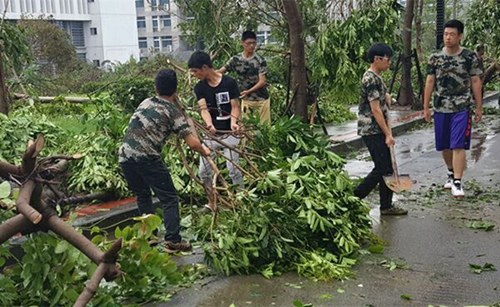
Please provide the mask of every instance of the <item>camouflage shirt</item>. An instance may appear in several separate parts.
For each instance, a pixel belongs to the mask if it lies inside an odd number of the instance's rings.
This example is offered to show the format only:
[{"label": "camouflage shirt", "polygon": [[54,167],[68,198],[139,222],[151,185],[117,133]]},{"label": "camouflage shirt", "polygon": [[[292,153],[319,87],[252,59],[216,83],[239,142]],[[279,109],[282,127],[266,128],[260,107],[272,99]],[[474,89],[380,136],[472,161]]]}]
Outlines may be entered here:
[{"label": "camouflage shirt", "polygon": [[379,101],[381,109],[386,119],[388,115],[388,107],[385,99],[387,91],[386,87],[381,77],[371,70],[367,70],[363,76],[361,86],[361,94],[358,115],[358,135],[365,136],[379,134],[383,133],[371,111],[370,102],[375,100]]},{"label": "camouflage shirt", "polygon": [[170,134],[174,132],[182,139],[190,133],[190,128],[181,110],[173,103],[158,97],[152,97],[144,100],[136,109],[129,122],[127,130],[124,137],[123,143],[119,149],[119,162],[124,162],[128,160],[137,160],[147,157],[160,157],[162,148]]},{"label": "camouflage shirt", "polygon": [[478,76],[482,73],[476,53],[464,48],[457,55],[449,55],[445,53],[444,49],[439,52],[435,53],[430,56],[427,68],[428,75],[435,75],[434,99],[433,107],[436,112],[451,113],[460,111],[471,107],[473,103],[473,99],[471,91],[471,76]]},{"label": "camouflage shirt", "polygon": [[[236,72],[238,84],[241,91],[250,89],[259,81],[259,74],[267,74],[267,64],[264,58],[255,53],[251,58],[244,58],[242,54],[234,56],[229,60],[225,66],[227,72]],[[250,94],[245,99],[253,101],[259,101],[268,99],[269,95],[265,84],[265,86]]]}]

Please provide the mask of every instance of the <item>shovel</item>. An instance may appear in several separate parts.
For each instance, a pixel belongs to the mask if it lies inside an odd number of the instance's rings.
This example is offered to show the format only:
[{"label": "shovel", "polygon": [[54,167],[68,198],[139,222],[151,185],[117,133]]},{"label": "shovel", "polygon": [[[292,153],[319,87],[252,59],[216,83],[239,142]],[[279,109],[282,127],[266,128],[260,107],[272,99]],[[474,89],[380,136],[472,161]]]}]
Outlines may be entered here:
[{"label": "shovel", "polygon": [[383,176],[384,181],[388,188],[390,188],[393,192],[398,193],[402,191],[408,190],[412,188],[413,182],[408,174],[398,174],[396,159],[394,150],[394,146],[390,146],[390,152],[393,171],[393,175]]}]

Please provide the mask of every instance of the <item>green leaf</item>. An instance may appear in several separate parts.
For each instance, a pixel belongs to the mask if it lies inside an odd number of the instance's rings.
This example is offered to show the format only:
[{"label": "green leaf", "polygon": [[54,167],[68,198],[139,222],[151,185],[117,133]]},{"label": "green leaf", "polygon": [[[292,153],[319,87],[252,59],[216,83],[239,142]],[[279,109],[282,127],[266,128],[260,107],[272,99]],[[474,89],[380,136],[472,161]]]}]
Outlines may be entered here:
[{"label": "green leaf", "polygon": [[0,183],[0,199],[8,198],[11,192],[11,187],[9,182],[7,181],[2,181],[4,182]]},{"label": "green leaf", "polygon": [[403,294],[399,297],[401,297],[401,299],[406,300],[410,300],[412,299],[411,295],[407,294]]}]

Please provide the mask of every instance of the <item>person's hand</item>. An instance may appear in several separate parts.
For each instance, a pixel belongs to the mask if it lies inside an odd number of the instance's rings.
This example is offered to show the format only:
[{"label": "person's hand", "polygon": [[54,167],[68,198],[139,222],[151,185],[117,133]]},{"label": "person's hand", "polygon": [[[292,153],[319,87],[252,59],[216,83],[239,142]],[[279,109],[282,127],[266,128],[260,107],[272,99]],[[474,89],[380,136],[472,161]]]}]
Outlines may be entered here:
[{"label": "person's hand", "polygon": [[393,146],[395,143],[395,141],[392,135],[387,135],[385,138],[385,142],[388,147]]},{"label": "person's hand", "polygon": [[245,90],[240,93],[240,98],[244,98],[248,96],[250,93],[248,90]]},{"label": "person's hand", "polygon": [[200,151],[201,155],[205,156],[209,156],[211,152],[211,151],[207,146],[203,145],[202,144],[202,149],[201,153]]},{"label": "person's hand", "polygon": [[212,125],[214,124],[208,124],[210,125],[206,125],[208,126],[206,127],[209,132],[213,135],[216,133],[216,128]]},{"label": "person's hand", "polygon": [[483,114],[483,110],[482,107],[478,107],[480,108],[476,108],[475,115],[475,122],[477,123],[481,121],[482,119]]},{"label": "person's hand", "polygon": [[431,112],[429,108],[424,108],[423,113],[423,114],[425,121],[430,122],[431,120]]},{"label": "person's hand", "polygon": [[232,123],[231,126],[231,130],[234,132],[238,132],[240,128],[240,126],[236,123]]}]

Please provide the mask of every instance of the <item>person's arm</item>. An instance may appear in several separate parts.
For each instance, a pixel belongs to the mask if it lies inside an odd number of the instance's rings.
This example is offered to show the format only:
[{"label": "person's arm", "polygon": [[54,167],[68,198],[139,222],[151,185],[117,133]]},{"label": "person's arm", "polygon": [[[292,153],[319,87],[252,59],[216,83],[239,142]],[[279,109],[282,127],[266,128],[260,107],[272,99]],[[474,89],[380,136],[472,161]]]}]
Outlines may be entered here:
[{"label": "person's arm", "polygon": [[482,81],[480,77],[481,76],[476,75],[471,77],[471,83],[474,100],[476,105],[475,114],[475,121],[477,122],[481,121],[483,112],[482,99]]},{"label": "person's arm", "polygon": [[384,115],[380,106],[380,101],[378,100],[372,100],[374,101],[370,101],[370,108],[373,115],[377,123],[385,136],[385,142],[387,146],[391,146],[395,143],[394,139],[392,135],[392,131],[388,125],[385,118],[384,119]]},{"label": "person's arm", "polygon": [[259,77],[258,81],[254,86],[249,89],[242,91],[240,94],[241,97],[245,97],[254,92],[265,86],[266,82],[266,74],[264,73],[259,73]]},{"label": "person's arm", "polygon": [[234,131],[238,131],[239,129],[239,122],[241,114],[240,103],[239,105],[239,101],[236,97],[236,99],[231,99],[231,130]]},{"label": "person's arm", "polygon": [[184,140],[189,147],[193,150],[200,153],[200,154],[204,156],[208,156],[210,154],[210,150],[206,146],[202,144],[196,134],[190,133],[184,137]]},{"label": "person's arm", "polygon": [[224,66],[219,69],[214,71],[216,71],[216,72],[221,74],[224,75],[227,70],[225,66]]},{"label": "person's arm", "polygon": [[423,100],[424,113],[424,117],[427,122],[430,122],[431,119],[430,106],[431,97],[434,90],[435,82],[435,75],[428,75],[426,81]]},{"label": "person's arm", "polygon": [[216,130],[214,125],[213,124],[211,116],[209,111],[207,105],[205,98],[201,98],[203,99],[198,100],[198,105],[200,110],[200,114],[206,125],[206,126],[210,133],[215,134]]}]

